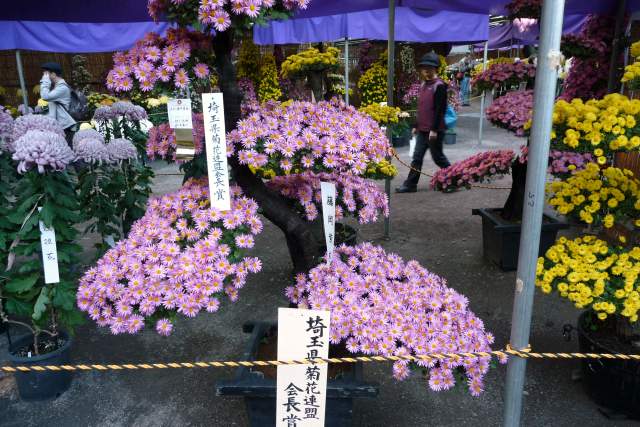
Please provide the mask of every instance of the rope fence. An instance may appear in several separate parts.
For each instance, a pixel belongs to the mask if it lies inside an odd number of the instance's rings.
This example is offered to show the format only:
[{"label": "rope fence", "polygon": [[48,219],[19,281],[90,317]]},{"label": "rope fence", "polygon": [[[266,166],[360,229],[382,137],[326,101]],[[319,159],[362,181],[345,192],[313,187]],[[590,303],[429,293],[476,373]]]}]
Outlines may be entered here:
[{"label": "rope fence", "polygon": [[32,366],[0,366],[0,371],[12,373],[54,371],[104,371],[170,369],[215,368],[227,368],[322,364],[394,362],[399,361],[417,362],[422,361],[434,361],[448,359],[459,359],[465,357],[494,357],[504,358],[512,356],[528,359],[596,359],[640,361],[640,354],[594,353],[566,353],[532,352],[530,347],[520,350],[513,349],[508,345],[506,349],[486,352],[431,353],[420,355],[386,356],[365,356],[334,358],[324,358],[292,360],[258,361],[227,361],[193,362],[145,363],[91,364],[54,365]]}]

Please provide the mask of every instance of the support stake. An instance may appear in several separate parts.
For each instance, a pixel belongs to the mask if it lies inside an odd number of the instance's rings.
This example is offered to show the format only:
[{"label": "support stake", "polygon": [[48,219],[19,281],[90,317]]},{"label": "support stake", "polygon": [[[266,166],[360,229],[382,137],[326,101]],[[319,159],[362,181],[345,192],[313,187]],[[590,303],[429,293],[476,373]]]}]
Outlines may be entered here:
[{"label": "support stake", "polygon": [[[388,61],[387,65],[388,69],[387,90],[387,105],[391,107],[394,106],[394,91],[395,53],[395,0],[389,0],[388,15]],[[387,239],[390,237],[390,216],[385,217],[384,226],[384,238]],[[388,177],[385,181],[385,190],[387,195],[389,206],[391,201],[391,181]],[[391,126],[387,126],[387,135],[390,145],[392,145],[392,133]]]}]

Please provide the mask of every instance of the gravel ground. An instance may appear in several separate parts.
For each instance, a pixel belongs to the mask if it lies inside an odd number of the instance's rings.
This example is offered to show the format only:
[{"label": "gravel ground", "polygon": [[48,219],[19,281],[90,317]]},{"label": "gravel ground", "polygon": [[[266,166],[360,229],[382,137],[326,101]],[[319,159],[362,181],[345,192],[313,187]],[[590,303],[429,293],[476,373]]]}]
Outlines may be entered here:
[{"label": "gravel ground", "polygon": [[[214,396],[216,381],[232,378],[231,369],[192,369],[170,371],[90,373],[77,373],[70,389],[56,400],[28,404],[19,400],[10,376],[0,379],[0,425],[5,426],[242,426],[247,425],[243,402],[238,399]],[[482,260],[481,219],[470,214],[473,208],[502,206],[508,191],[479,189],[449,194],[430,192],[426,180],[421,180],[418,193],[391,196],[391,239],[382,240],[382,222],[360,228],[360,239],[372,240],[407,259],[415,259],[431,270],[447,279],[450,285],[468,297],[474,310],[496,336],[496,349],[508,343],[515,277],[515,273],[505,273]],[[238,303],[226,306],[216,315],[201,315],[195,319],[178,322],[172,337],[167,339],[149,331],[136,336],[113,336],[89,323],[78,329],[73,350],[73,362],[162,362],[178,360],[236,360],[246,347],[246,337],[240,330],[246,320],[276,320],[278,306],[288,306],[282,291],[289,284],[291,267],[282,233],[267,222],[264,232],[258,237],[255,252],[263,261],[263,271],[252,276],[242,292]],[[486,376],[486,390],[479,399],[472,397],[462,388],[440,393],[431,392],[422,378],[415,376],[401,383],[392,380],[390,364],[365,365],[365,380],[380,383],[379,398],[355,402],[354,421],[355,426],[494,426],[501,425],[506,368],[499,365]],[[634,424],[606,419],[587,398],[575,376],[577,361],[531,361],[528,366],[524,402],[523,426],[619,426]],[[576,322],[578,312],[555,297],[536,295],[533,318],[531,343],[534,349],[542,351],[577,351],[576,339],[568,343],[562,336],[562,325]],[[518,148],[524,141],[487,124],[482,147],[477,142],[478,108],[476,104],[459,115],[458,143],[444,148],[451,161],[460,160],[480,150],[500,148]],[[180,176],[162,175],[155,180],[156,193],[174,190],[180,185]],[[0,342],[0,364],[7,363],[6,342]],[[157,164],[158,173],[175,173],[175,168]],[[407,171],[400,165],[400,174],[391,185],[399,186]],[[424,170],[434,172],[435,166],[427,154]],[[406,162],[409,158],[407,147],[398,151]],[[496,184],[509,185],[508,176]],[[89,248],[92,239],[90,235],[83,244]]]}]

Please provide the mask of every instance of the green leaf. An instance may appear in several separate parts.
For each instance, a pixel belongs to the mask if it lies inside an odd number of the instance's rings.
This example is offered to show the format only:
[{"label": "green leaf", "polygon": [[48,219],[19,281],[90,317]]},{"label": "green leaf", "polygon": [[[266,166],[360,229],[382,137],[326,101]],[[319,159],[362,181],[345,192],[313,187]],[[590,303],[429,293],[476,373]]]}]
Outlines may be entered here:
[{"label": "green leaf", "polygon": [[25,292],[31,289],[35,285],[38,280],[40,276],[39,274],[33,274],[28,276],[20,278],[14,278],[9,281],[5,287],[5,290],[9,292],[14,292],[18,293]]},{"label": "green leaf", "polygon": [[47,308],[47,305],[50,301],[49,295],[49,291],[47,287],[43,287],[38,298],[35,303],[33,312],[32,317],[36,321],[40,319]]},{"label": "green leaf", "polygon": [[75,287],[71,284],[67,283],[60,283],[55,289],[55,294],[53,298],[53,304],[57,307],[61,308],[65,310],[73,310],[76,299],[76,291]]},{"label": "green leaf", "polygon": [[46,227],[50,227],[53,225],[53,221],[55,217],[55,213],[53,204],[50,201],[45,202],[43,207],[39,214],[41,219]]},{"label": "green leaf", "polygon": [[8,298],[5,304],[6,309],[8,313],[18,316],[28,316],[32,314],[32,305],[28,302],[13,298]]}]

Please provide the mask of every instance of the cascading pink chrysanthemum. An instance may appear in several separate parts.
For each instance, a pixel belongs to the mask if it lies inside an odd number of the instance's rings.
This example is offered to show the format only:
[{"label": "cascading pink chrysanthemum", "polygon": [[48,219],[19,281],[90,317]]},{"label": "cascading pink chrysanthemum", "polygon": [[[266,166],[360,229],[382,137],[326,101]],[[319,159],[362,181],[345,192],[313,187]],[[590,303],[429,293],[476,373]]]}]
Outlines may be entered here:
[{"label": "cascading pink chrysanthemum", "polygon": [[226,295],[231,302],[237,300],[249,274],[259,272],[262,263],[256,258],[242,256],[243,249],[237,242],[237,237],[242,236],[241,243],[243,247],[250,247],[254,236],[263,229],[257,213],[257,205],[253,200],[243,196],[237,187],[232,188],[232,209],[224,212],[209,207],[209,191],[203,180],[189,180],[179,191],[150,200],[144,217],[135,223],[126,239],[121,241],[98,261],[97,265],[86,272],[80,281],[77,293],[77,306],[101,326],[109,327],[113,334],[136,333],[142,329],[146,320],[154,325],[160,335],[169,335],[174,327],[170,320],[180,314],[191,318],[203,311],[214,312],[218,310],[221,296]]},{"label": "cascading pink chrysanthemum", "polygon": [[[349,351],[356,354],[389,356],[452,352],[488,352],[495,338],[484,329],[483,322],[469,309],[467,298],[448,287],[444,279],[428,271],[415,261],[404,262],[398,255],[387,253],[380,247],[367,242],[354,247],[340,246],[329,261],[314,268],[307,274],[298,275],[294,286],[287,288],[286,296],[301,308],[306,308],[331,311],[330,343],[344,343]],[[475,397],[482,391],[482,380],[489,368],[490,358],[470,356],[416,362],[419,366],[429,371],[429,387],[435,391],[451,389],[455,383],[454,372],[459,369],[464,371],[470,383],[469,390]],[[407,361],[396,361],[393,367],[393,376],[399,380],[407,378],[410,372]]]}]

